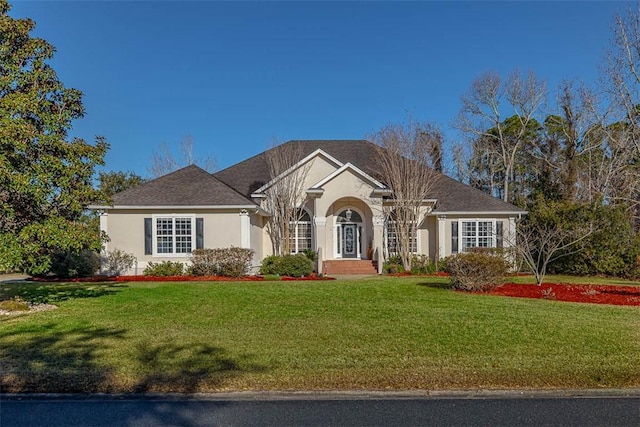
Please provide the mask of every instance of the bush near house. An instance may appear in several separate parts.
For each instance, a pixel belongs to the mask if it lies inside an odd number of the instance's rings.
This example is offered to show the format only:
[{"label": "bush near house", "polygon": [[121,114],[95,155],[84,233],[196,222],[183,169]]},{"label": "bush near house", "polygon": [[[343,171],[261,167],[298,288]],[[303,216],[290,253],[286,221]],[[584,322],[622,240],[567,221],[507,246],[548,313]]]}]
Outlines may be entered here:
[{"label": "bush near house", "polygon": [[105,274],[112,276],[120,276],[132,267],[135,260],[134,256],[119,249],[107,252],[103,257],[102,262],[102,268]]},{"label": "bush near house", "polygon": [[313,263],[305,254],[301,253],[300,254],[279,256],[276,255],[265,258],[262,263],[261,270],[261,274],[297,277],[308,276],[313,272]]},{"label": "bush near house", "polygon": [[451,286],[455,289],[470,291],[487,291],[492,289],[503,283],[505,274],[507,273],[508,265],[503,256],[492,254],[488,252],[469,252],[465,253],[461,253],[447,257],[444,261],[445,271],[449,273]]},{"label": "bush near house", "polygon": [[51,258],[51,272],[58,277],[63,278],[88,277],[94,275],[98,270],[100,266],[100,259],[99,255],[92,251],[88,250],[84,250],[77,252],[55,252]]},{"label": "bush near house", "polygon": [[[411,274],[435,274],[438,270],[436,265],[427,255],[420,254],[416,255],[413,255],[411,261]],[[389,257],[387,261],[384,262],[383,267],[383,271],[388,274],[392,274],[401,273],[405,271],[400,255],[394,255]]]},{"label": "bush near house", "polygon": [[198,249],[193,252],[191,258],[192,265],[188,268],[188,273],[195,276],[215,276],[240,277],[248,274],[254,254],[253,250],[244,248],[230,247],[231,248],[207,249]]},{"label": "bush near house", "polygon": [[158,263],[149,262],[143,272],[143,276],[148,276],[163,277],[170,276],[179,276],[183,274],[184,267],[183,263],[179,262],[166,261]]}]

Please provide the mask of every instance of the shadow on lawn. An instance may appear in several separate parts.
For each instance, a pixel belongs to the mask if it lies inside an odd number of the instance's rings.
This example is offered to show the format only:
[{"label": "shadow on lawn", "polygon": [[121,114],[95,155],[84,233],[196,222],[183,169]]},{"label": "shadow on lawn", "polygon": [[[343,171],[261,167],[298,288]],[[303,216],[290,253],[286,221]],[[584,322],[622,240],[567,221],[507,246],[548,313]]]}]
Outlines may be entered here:
[{"label": "shadow on lawn", "polygon": [[451,289],[451,287],[450,283],[446,282],[422,282],[415,284],[418,286],[427,287],[437,289]]},{"label": "shadow on lawn", "polygon": [[5,300],[18,297],[25,301],[35,303],[53,303],[71,299],[84,298],[94,298],[112,294],[127,286],[122,284],[104,283],[45,283],[29,282],[19,283],[14,282],[0,284],[0,300]]},{"label": "shadow on lawn", "polygon": [[247,357],[231,358],[224,349],[203,344],[187,345],[138,345],[130,359],[118,361],[126,368],[118,374],[112,360],[106,359],[113,348],[128,346],[127,330],[123,329],[79,326],[68,330],[55,331],[58,325],[49,323],[41,325],[16,329],[0,334],[0,388],[5,392],[17,393],[38,392],[76,393],[153,392],[175,392],[188,393],[203,390],[215,390],[227,380],[245,372],[261,371],[265,369],[251,363]]},{"label": "shadow on lawn", "polygon": [[244,372],[255,372],[264,371],[265,368],[254,364],[245,356],[235,359],[231,358],[223,348],[200,344],[176,346],[167,344],[154,346],[139,346],[137,359],[144,374],[139,380],[133,392],[170,392],[189,393],[215,390],[227,380]]},{"label": "shadow on lawn", "polygon": [[51,323],[25,328],[18,328],[0,335],[0,357],[2,368],[0,376],[0,386],[4,392],[62,392],[66,393],[107,392],[111,391],[110,378],[113,371],[109,368],[96,363],[97,355],[108,347],[110,341],[123,339],[125,331],[121,329],[90,327],[79,327],[69,330],[53,332],[57,325]]}]

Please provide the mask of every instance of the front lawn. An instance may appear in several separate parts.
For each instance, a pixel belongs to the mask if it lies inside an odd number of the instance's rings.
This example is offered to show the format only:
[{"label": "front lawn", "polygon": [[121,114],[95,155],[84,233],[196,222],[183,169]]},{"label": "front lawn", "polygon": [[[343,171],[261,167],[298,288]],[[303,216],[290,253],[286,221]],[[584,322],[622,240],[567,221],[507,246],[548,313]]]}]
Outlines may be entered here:
[{"label": "front lawn", "polygon": [[459,293],[446,289],[447,278],[412,278],[380,278],[352,281],[314,282],[268,282],[52,284],[0,285],[2,296],[35,295],[40,301],[58,304],[60,309],[3,319],[0,323],[0,359],[3,391],[96,392],[194,391],[292,389],[386,389],[640,387],[640,308],[620,307],[520,299]]}]

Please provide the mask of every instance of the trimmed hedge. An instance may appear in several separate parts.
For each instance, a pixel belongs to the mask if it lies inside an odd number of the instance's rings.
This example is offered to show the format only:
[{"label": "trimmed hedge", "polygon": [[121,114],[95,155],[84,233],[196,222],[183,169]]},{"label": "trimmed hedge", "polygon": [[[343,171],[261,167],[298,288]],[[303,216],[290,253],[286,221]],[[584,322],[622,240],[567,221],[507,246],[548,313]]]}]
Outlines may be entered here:
[{"label": "trimmed hedge", "polygon": [[183,275],[184,265],[180,262],[165,261],[158,263],[149,262],[146,268],[144,269],[143,274],[145,276],[166,277],[167,276],[178,276]]},{"label": "trimmed hedge", "polygon": [[229,248],[209,249],[198,249],[193,252],[191,258],[192,265],[188,268],[188,273],[197,276],[217,276],[240,277],[248,274],[251,267],[254,251],[250,249],[234,247]]},{"label": "trimmed hedge", "polygon": [[488,291],[502,284],[508,269],[507,263],[503,256],[482,252],[470,252],[449,256],[444,261],[445,267],[445,271],[449,273],[451,286],[455,289],[470,291]]},{"label": "trimmed hedge", "polygon": [[275,255],[267,257],[263,260],[260,272],[261,274],[285,276],[298,277],[308,276],[313,272],[314,266],[313,262],[303,253],[298,253],[300,254],[279,256]]}]

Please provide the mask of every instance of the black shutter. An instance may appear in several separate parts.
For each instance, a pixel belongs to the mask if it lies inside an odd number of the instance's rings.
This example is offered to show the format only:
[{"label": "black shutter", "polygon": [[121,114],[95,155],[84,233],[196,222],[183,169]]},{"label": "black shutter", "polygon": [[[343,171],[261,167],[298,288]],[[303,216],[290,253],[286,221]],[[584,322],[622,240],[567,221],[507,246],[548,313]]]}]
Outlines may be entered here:
[{"label": "black shutter", "polygon": [[144,218],[144,235],[145,239],[144,242],[145,248],[144,255],[152,255],[153,236],[152,225],[152,218]]},{"label": "black shutter", "polygon": [[454,253],[458,253],[458,222],[452,222],[451,225],[452,242],[451,243],[451,252]]},{"label": "black shutter", "polygon": [[203,218],[196,218],[196,249],[203,249],[204,247],[204,241],[203,222]]},{"label": "black shutter", "polygon": [[501,221],[497,221],[496,224],[496,247],[499,248],[503,248],[503,222]]}]

